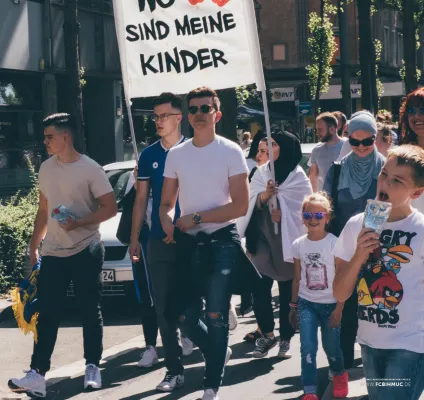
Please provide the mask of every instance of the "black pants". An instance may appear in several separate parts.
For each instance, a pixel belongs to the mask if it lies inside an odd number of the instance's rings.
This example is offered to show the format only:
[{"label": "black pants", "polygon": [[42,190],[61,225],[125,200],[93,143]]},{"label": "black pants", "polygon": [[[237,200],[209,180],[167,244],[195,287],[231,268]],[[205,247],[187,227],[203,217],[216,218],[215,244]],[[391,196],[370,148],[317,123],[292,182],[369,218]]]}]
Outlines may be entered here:
[{"label": "black pants", "polygon": [[157,316],[156,311],[154,306],[149,304],[145,303],[141,305],[141,312],[143,331],[145,339],[146,346],[151,346],[156,347],[158,334],[158,327]]},{"label": "black pants", "polygon": [[354,357],[354,346],[358,328],[357,306],[357,294],[355,290],[351,297],[346,301],[344,306],[341,323],[341,328],[340,339],[344,360],[344,365],[345,369],[349,369],[353,367]]},{"label": "black pants", "polygon": [[43,375],[50,369],[50,362],[56,341],[59,325],[65,310],[65,303],[67,290],[71,281],[74,285],[76,299],[82,321],[83,329],[84,357],[87,364],[99,365],[102,355],[103,320],[100,306],[101,290],[101,284],[100,275],[104,259],[104,245],[100,242],[93,244],[78,254],[64,258],[48,256],[43,257],[38,278],[38,288],[39,314],[37,327],[38,335],[38,342],[34,344],[34,348],[30,367],[39,371]]},{"label": "black pants", "polygon": [[[263,334],[273,333],[275,327],[274,316],[272,305],[272,288],[274,280],[264,275],[254,289],[253,294],[253,306],[256,318],[260,329]],[[289,302],[291,301],[292,285],[292,280],[278,283],[279,287],[279,295],[280,309],[279,313],[280,331],[280,340],[290,341],[295,332],[289,321],[289,311],[290,313]]]}]

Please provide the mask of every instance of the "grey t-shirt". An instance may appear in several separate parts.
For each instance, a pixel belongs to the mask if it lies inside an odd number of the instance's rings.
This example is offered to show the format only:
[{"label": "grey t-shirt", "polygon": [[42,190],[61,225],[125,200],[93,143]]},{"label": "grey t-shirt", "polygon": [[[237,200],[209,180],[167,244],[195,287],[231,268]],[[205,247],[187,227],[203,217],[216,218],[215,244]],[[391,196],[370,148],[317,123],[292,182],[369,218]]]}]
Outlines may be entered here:
[{"label": "grey t-shirt", "polygon": [[319,171],[318,178],[318,190],[322,190],[324,185],[325,179],[330,168],[334,161],[338,159],[339,155],[345,141],[341,140],[337,144],[333,145],[329,145],[328,143],[323,143],[317,146],[313,149],[311,154],[310,165],[317,165]]}]

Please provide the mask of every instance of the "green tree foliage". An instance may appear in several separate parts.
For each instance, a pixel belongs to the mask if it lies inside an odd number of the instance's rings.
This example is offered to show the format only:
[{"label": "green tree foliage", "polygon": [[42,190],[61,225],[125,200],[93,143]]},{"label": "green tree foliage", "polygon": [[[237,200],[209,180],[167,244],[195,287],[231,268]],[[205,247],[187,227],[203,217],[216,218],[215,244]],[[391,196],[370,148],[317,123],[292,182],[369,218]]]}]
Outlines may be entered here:
[{"label": "green tree foliage", "polygon": [[328,91],[331,76],[333,75],[333,70],[331,64],[334,54],[337,48],[333,30],[333,25],[330,19],[330,15],[337,13],[337,8],[333,6],[329,0],[321,0],[321,11],[319,16],[316,12],[312,12],[309,17],[308,28],[309,26],[310,36],[308,40],[308,45],[311,63],[306,68],[312,97],[317,101],[316,108],[318,108],[320,94]]},{"label": "green tree foliage", "polygon": [[33,187],[27,195],[19,193],[12,198],[3,205],[0,205],[0,293],[5,293],[14,286],[16,286],[23,277],[23,271],[26,260],[26,252],[32,233],[34,220],[38,207],[38,199],[39,197],[38,184],[34,170],[28,158],[26,159],[29,166],[33,183]]}]

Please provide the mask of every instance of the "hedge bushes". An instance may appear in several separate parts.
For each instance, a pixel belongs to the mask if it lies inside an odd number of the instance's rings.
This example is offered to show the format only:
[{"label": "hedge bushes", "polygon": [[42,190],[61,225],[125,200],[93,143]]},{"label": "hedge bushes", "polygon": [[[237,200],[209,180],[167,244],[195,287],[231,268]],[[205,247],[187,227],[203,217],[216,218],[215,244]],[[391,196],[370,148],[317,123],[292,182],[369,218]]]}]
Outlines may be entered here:
[{"label": "hedge bushes", "polygon": [[26,259],[26,252],[32,233],[34,220],[38,207],[38,183],[36,179],[34,171],[31,166],[33,187],[27,195],[23,195],[19,193],[8,201],[5,205],[0,205],[0,294],[5,293],[11,288],[20,282],[23,276],[23,270]]}]

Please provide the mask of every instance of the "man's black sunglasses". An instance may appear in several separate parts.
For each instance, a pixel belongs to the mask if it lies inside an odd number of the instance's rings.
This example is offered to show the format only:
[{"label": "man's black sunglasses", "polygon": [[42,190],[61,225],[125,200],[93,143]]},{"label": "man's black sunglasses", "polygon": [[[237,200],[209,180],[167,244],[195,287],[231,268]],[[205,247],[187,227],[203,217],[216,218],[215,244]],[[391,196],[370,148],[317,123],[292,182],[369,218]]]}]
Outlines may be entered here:
[{"label": "man's black sunglasses", "polygon": [[352,147],[358,147],[362,144],[364,147],[371,146],[373,145],[375,141],[375,137],[374,136],[362,140],[358,140],[351,137],[349,137],[349,142]]},{"label": "man's black sunglasses", "polygon": [[189,113],[193,115],[197,114],[199,109],[200,109],[201,113],[205,114],[209,114],[214,107],[210,105],[201,105],[200,107],[196,106],[192,106],[188,107],[188,109]]}]

